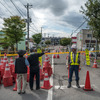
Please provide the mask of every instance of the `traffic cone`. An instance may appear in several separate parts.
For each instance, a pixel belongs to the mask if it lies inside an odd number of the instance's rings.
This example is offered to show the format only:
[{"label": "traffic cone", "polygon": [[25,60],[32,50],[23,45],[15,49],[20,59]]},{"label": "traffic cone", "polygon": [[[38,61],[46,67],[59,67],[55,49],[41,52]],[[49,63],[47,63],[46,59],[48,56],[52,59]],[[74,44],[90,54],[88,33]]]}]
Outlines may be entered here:
[{"label": "traffic cone", "polygon": [[3,58],[1,58],[1,64],[3,64]]},{"label": "traffic cone", "polygon": [[40,73],[40,80],[43,80],[44,78],[44,74],[42,70],[42,67],[39,60]]},{"label": "traffic cone", "polygon": [[11,73],[13,77],[13,81],[14,83],[16,79],[15,68],[15,67],[12,57],[11,57],[9,65],[10,67]]},{"label": "traffic cone", "polygon": [[68,56],[67,55],[66,60],[68,60]]},{"label": "traffic cone", "polygon": [[56,58],[55,54],[54,53],[53,58]]},{"label": "traffic cone", "polygon": [[17,81],[16,79],[15,88],[14,86],[13,91],[17,91]]},{"label": "traffic cone", "polygon": [[11,86],[13,85],[13,76],[11,74],[10,68],[8,64],[8,61],[7,61],[4,73],[3,80],[4,87]]},{"label": "traffic cone", "polygon": [[30,74],[30,69],[28,65],[27,67],[27,82],[29,82]]},{"label": "traffic cone", "polygon": [[7,59],[6,52],[4,55],[4,59],[2,59],[3,66],[2,64],[1,68],[1,78],[3,78],[4,72],[6,65]]},{"label": "traffic cone", "polygon": [[86,79],[85,83],[85,87],[84,85],[83,90],[88,91],[93,91],[93,89],[91,87],[90,80],[89,71],[87,71]]},{"label": "traffic cone", "polygon": [[49,81],[48,74],[47,70],[45,70],[44,78],[44,82],[42,87],[40,88],[44,89],[48,89],[47,90],[53,87],[54,86],[51,86]]},{"label": "traffic cone", "polygon": [[7,57],[5,52],[4,56],[4,60],[7,60]]},{"label": "traffic cone", "polygon": [[58,53],[57,56],[58,60],[60,57]]},{"label": "traffic cone", "polygon": [[94,63],[92,68],[98,68],[97,65],[96,59],[94,59]]},{"label": "traffic cone", "polygon": [[0,72],[0,85],[1,83],[1,70]]},{"label": "traffic cone", "polygon": [[10,67],[11,73],[12,75],[12,67],[14,66],[11,66],[15,64],[13,64],[13,60],[11,56],[9,65]]},{"label": "traffic cone", "polygon": [[43,71],[44,73],[46,69],[50,78],[51,75],[52,73],[51,63],[50,65],[49,61],[47,57],[45,60],[45,63],[43,65]]}]

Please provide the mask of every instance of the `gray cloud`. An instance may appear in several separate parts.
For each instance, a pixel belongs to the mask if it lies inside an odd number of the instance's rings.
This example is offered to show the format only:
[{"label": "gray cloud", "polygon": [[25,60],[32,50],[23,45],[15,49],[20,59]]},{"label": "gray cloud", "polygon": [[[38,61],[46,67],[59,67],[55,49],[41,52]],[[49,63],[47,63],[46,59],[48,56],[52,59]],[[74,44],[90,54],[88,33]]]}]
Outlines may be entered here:
[{"label": "gray cloud", "polygon": [[[85,21],[85,19],[84,19],[82,14],[75,12],[70,12],[69,15],[64,15],[61,20],[67,24],[71,25],[75,27],[79,27],[79,25],[83,24],[81,23]],[[85,27],[86,27],[86,23],[82,26]]]},{"label": "gray cloud", "polygon": [[63,0],[58,0],[60,1],[56,0],[44,0],[40,1],[42,0],[37,0],[37,2],[34,1],[34,3],[33,0],[31,0],[32,5],[33,4],[33,8],[36,9],[49,9],[55,16],[59,16],[63,15],[65,11],[68,6],[66,2]]}]

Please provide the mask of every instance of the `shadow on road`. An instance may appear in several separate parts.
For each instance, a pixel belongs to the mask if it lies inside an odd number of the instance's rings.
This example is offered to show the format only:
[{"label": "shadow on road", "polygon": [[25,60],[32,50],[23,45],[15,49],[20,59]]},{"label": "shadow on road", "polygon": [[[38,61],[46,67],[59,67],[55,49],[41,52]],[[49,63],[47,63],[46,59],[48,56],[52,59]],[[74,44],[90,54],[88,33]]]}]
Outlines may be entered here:
[{"label": "shadow on road", "polygon": [[26,93],[25,95],[21,95],[22,99],[23,100],[46,100],[46,99],[48,95],[48,91],[44,90],[40,90],[42,89],[38,90],[34,90],[30,93]]},{"label": "shadow on road", "polygon": [[76,88],[74,89],[84,94],[94,96],[92,97],[96,96],[94,97],[100,97],[100,92],[93,90],[95,91],[84,91],[82,88],[82,86],[80,89]]}]

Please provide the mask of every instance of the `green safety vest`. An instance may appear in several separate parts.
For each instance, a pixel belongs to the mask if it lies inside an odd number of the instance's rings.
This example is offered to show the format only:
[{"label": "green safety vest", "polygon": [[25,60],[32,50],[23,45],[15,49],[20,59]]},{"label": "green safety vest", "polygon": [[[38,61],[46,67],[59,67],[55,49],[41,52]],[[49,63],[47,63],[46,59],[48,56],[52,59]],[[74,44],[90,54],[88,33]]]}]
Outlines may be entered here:
[{"label": "green safety vest", "polygon": [[71,59],[71,64],[69,65],[79,65],[78,60],[79,53],[76,54],[76,58],[74,63],[73,58],[73,54],[72,56],[73,53],[71,51],[70,55]]}]

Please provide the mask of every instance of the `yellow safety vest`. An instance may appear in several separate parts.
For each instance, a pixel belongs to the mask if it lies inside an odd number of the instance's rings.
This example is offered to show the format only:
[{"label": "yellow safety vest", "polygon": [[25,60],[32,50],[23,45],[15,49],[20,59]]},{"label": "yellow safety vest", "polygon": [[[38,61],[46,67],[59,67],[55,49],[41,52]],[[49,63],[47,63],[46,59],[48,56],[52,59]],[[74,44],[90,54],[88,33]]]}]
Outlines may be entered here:
[{"label": "yellow safety vest", "polygon": [[70,54],[71,60],[71,64],[69,65],[79,65],[78,61],[78,57],[79,53],[76,54],[76,59],[74,63],[73,58],[72,51]]}]

